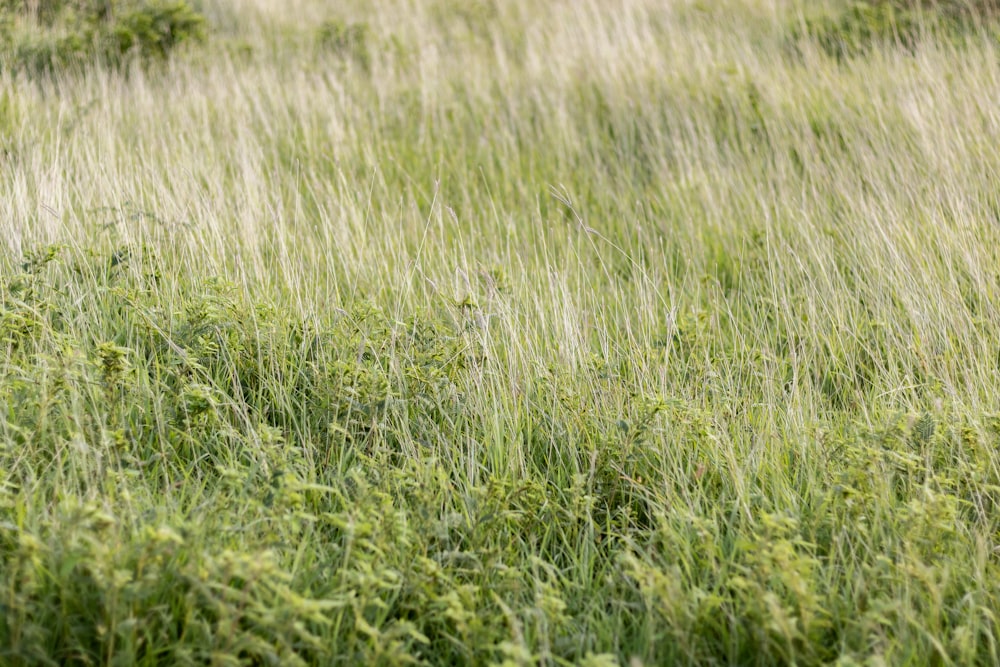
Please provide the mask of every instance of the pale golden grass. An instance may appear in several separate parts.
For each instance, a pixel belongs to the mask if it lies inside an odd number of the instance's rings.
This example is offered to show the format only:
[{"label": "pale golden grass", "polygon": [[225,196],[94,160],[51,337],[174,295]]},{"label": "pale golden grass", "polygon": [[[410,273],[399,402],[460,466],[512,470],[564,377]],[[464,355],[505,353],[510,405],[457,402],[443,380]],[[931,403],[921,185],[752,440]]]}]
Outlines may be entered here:
[{"label": "pale golden grass", "polygon": [[[253,55],[230,54],[221,38],[209,57],[191,53],[162,71],[92,72],[46,84],[6,78],[1,84],[14,112],[1,194],[4,244],[15,253],[44,243],[149,243],[194,272],[217,271],[296,303],[304,310],[335,303],[360,284],[373,293],[405,295],[407,309],[449,293],[454,276],[498,265],[511,275],[516,290],[499,321],[532,359],[548,348],[570,365],[586,361],[603,329],[622,327],[629,344],[642,346],[679,306],[714,298],[696,278],[714,269],[704,247],[709,236],[729,255],[740,256],[750,229],[763,238],[769,281],[747,286],[774,302],[775,324],[798,336],[846,336],[857,313],[858,290],[864,290],[873,319],[888,319],[894,345],[916,348],[957,393],[990,394],[993,374],[967,377],[966,360],[984,352],[949,268],[960,264],[983,295],[996,288],[993,179],[998,165],[997,58],[989,45],[959,57],[949,48],[926,46],[913,57],[892,53],[836,67],[807,52],[800,62],[784,56],[779,31],[791,8],[770,3],[715,6],[630,0],[622,2],[505,3],[485,35],[443,36],[432,3],[360,3],[345,15],[370,23],[376,41],[395,34],[408,53],[402,58],[377,41],[371,75],[315,51],[313,28],[330,11],[324,3],[222,3],[207,12],[241,17],[240,37]],[[641,141],[651,147],[653,183],[639,192],[618,173],[586,180],[604,192],[572,192],[579,169],[600,173],[603,156],[590,153],[597,128],[578,107],[581,84],[600,92],[614,117],[646,120]],[[721,145],[705,111],[713,105],[738,105],[747,85],[757,94],[773,156],[761,156]],[[639,243],[650,256],[640,279],[624,286],[592,272],[580,255],[621,255],[587,227],[633,251]],[[465,173],[444,173],[448,151],[494,160],[515,172],[529,150],[549,161],[545,175],[507,173],[508,189],[499,193],[469,159]],[[579,207],[561,223],[540,219],[535,199],[563,190],[569,200],[593,196],[617,212],[613,220]],[[843,153],[823,158],[809,122],[826,122],[846,137]],[[676,213],[657,230],[639,222],[646,197],[664,201]],[[456,104],[481,125],[450,142]],[[845,285],[836,267],[846,251],[860,272],[858,286]],[[668,251],[684,256],[689,268],[668,278],[661,258]],[[450,201],[433,191],[442,178],[471,193]],[[383,135],[389,122],[405,123],[409,139],[389,143]],[[734,131],[747,132],[745,109],[733,108]],[[405,180],[386,181],[387,162],[399,164]],[[980,317],[997,321],[992,301]],[[891,324],[905,316],[905,335]]]}]

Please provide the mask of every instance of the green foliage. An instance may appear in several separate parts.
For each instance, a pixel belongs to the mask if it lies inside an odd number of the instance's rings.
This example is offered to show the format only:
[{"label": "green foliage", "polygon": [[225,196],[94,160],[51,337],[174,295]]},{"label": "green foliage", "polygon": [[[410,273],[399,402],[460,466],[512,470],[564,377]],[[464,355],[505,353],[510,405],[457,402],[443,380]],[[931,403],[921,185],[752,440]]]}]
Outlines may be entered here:
[{"label": "green foliage", "polygon": [[188,3],[181,0],[158,0],[154,2],[146,2],[135,7],[123,8],[115,12],[113,21],[108,27],[106,34],[98,37],[98,41],[104,43],[105,57],[112,61],[135,54],[143,58],[165,60],[178,45],[188,41],[201,41],[204,37],[204,20]]},{"label": "green foliage", "polygon": [[120,65],[137,58],[145,62],[165,61],[174,49],[185,42],[202,41],[206,35],[204,18],[184,0],[95,0],[91,2],[64,2],[42,3],[34,13],[29,13],[26,5],[19,3],[7,10],[21,17],[10,30],[9,50],[5,55],[9,67],[32,74],[53,73],[99,61],[112,65]]},{"label": "green foliage", "polygon": [[349,23],[339,19],[328,19],[321,24],[317,31],[316,39],[320,49],[329,52],[346,62],[350,62],[365,72],[370,71],[372,59],[371,30],[366,22]]},{"label": "green foliage", "polygon": [[877,45],[897,45],[906,49],[913,49],[924,34],[939,34],[950,39],[960,39],[963,35],[995,23],[1000,14],[1000,6],[993,0],[968,1],[964,0],[854,0],[831,14],[812,15],[806,18],[803,25],[795,30],[796,37],[805,36],[814,40],[827,54],[840,59],[864,54]]},{"label": "green foliage", "polygon": [[1,0],[0,5],[0,11],[20,16],[36,22],[43,25],[50,26],[68,18],[78,18],[94,21],[107,20],[112,17],[118,8],[127,4],[121,0]]},{"label": "green foliage", "polygon": [[890,4],[901,10],[926,13],[939,16],[948,21],[957,22],[971,22],[986,21],[994,19],[1000,14],[1000,3],[996,0],[882,0],[883,3]]},{"label": "green foliage", "polygon": [[[166,290],[167,269],[149,249],[129,248],[71,256],[55,245],[32,253],[0,285],[0,405],[0,538],[1,640],[11,665],[46,662],[200,663],[213,660],[279,664],[534,663],[540,651],[566,662],[615,663],[600,651],[611,638],[640,649],[649,663],[827,664],[840,657],[901,649],[886,634],[931,651],[928,637],[909,626],[917,607],[933,615],[950,654],[974,661],[992,650],[997,567],[973,572],[977,541],[996,530],[1000,488],[995,458],[1000,430],[950,418],[938,408],[891,416],[876,430],[838,416],[810,456],[792,456],[741,491],[715,445],[727,437],[719,412],[679,400],[649,401],[615,413],[596,409],[596,397],[628,387],[627,371],[601,360],[571,376],[556,373],[526,392],[527,407],[497,452],[480,457],[478,480],[469,479],[461,443],[489,443],[497,416],[472,408],[487,399],[475,378],[488,352],[467,336],[463,325],[432,314],[399,322],[361,300],[333,319],[308,324],[268,304],[249,302],[224,280],[182,280]],[[706,322],[680,323],[673,346],[703,346]],[[776,479],[799,479],[798,503],[778,508]],[[519,446],[527,455],[524,473],[511,477],[503,461]],[[949,579],[934,580],[933,563],[946,556],[952,564]],[[710,348],[687,351],[695,360]]]},{"label": "green foliage", "polygon": [[906,48],[912,48],[920,33],[921,23],[912,12],[898,9],[890,2],[869,3],[865,2],[851,2],[841,13],[828,17],[823,17],[807,23],[803,32],[818,43],[827,54],[839,58],[847,57],[864,53],[877,44],[898,44]]}]

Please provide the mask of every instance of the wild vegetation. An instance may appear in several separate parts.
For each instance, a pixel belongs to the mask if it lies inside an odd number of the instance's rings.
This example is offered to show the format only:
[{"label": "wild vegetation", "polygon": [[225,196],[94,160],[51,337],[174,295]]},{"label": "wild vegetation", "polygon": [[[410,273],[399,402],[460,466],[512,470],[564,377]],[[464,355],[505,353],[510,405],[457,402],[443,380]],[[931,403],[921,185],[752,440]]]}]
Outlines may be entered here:
[{"label": "wild vegetation", "polygon": [[4,1],[0,73],[0,662],[7,665],[491,664],[496,665],[987,665],[1000,663],[1000,188],[1000,49],[991,2],[547,0],[17,2]]},{"label": "wild vegetation", "polygon": [[996,36],[997,20],[1000,15],[1000,4],[994,0],[862,0],[808,12],[799,30],[792,33],[793,42],[806,35],[818,44],[828,54],[840,58],[863,54],[878,44],[894,44],[907,50],[915,48],[923,35],[939,41],[961,42],[986,32]]}]

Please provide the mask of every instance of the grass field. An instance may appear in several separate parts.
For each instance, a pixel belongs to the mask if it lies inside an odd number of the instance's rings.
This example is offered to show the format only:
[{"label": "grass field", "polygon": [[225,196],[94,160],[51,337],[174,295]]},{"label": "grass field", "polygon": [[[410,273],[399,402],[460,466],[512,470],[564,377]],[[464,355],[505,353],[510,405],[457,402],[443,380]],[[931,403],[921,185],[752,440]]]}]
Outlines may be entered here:
[{"label": "grass field", "polygon": [[75,62],[37,72],[36,20],[7,8],[0,72],[0,663],[7,665],[872,665],[998,665],[1000,655],[1000,42],[988,16],[957,28],[930,6],[878,33],[882,13],[805,0],[344,0],[203,0],[204,40],[183,44],[161,61]]}]

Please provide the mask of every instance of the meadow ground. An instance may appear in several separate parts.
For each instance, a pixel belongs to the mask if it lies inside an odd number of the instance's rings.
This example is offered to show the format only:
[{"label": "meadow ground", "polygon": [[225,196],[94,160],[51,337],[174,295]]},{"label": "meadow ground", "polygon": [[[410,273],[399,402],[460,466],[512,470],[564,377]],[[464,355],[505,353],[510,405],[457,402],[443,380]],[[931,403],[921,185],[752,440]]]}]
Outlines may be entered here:
[{"label": "meadow ground", "polygon": [[1000,45],[988,17],[947,29],[932,16],[793,0],[509,0],[202,0],[206,35],[153,64],[136,60],[35,68],[41,47],[10,47],[34,27],[8,8],[0,103],[0,658],[5,665],[469,664],[538,665],[998,665],[1000,660]]}]

